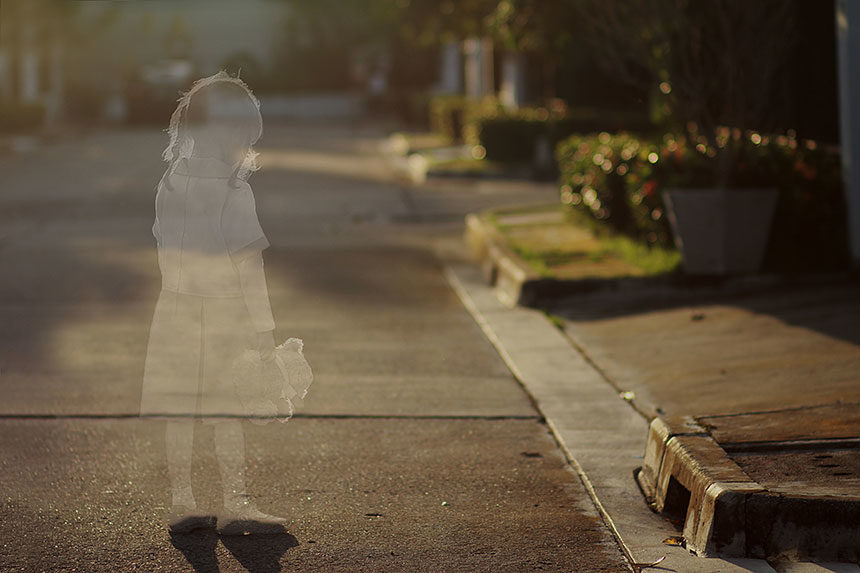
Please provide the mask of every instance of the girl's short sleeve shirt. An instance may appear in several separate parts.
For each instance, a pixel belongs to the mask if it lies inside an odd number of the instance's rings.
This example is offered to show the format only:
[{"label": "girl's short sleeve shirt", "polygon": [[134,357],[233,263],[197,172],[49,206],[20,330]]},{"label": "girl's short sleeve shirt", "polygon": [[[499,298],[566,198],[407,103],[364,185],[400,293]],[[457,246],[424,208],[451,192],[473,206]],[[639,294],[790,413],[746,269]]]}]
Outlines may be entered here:
[{"label": "girl's short sleeve shirt", "polygon": [[258,220],[253,192],[248,184],[240,180],[237,187],[231,181],[232,170],[229,165],[216,160],[191,158],[180,163],[166,183],[160,184],[156,198],[156,220],[152,230],[158,241],[159,263],[162,273],[162,287],[168,290],[202,296],[230,297],[242,295],[237,266],[243,259],[267,248],[269,244]]}]

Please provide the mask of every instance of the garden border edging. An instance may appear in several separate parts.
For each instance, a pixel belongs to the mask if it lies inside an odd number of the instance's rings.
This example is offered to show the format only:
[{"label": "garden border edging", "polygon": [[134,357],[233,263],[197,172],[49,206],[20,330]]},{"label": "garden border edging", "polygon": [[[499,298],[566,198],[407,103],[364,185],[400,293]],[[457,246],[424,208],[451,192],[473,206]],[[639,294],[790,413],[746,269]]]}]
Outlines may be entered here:
[{"label": "garden border edging", "polygon": [[487,219],[494,214],[494,209],[480,214],[469,213],[466,217],[465,241],[474,259],[482,269],[483,276],[489,285],[493,286],[500,301],[511,309],[516,306],[535,307],[550,298],[575,294],[583,294],[601,290],[618,289],[621,285],[637,283],[655,279],[639,278],[613,279],[592,278],[562,279],[546,277],[539,274],[524,260],[512,250],[504,236]]}]

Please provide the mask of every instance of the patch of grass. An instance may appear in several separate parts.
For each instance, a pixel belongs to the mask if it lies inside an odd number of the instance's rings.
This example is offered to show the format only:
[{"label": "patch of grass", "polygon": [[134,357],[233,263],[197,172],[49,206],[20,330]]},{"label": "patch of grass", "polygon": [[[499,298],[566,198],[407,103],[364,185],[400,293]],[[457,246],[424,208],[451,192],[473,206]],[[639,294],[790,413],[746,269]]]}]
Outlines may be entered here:
[{"label": "patch of grass", "polygon": [[600,241],[606,252],[614,254],[623,260],[642,269],[646,275],[656,275],[672,273],[678,270],[681,264],[681,254],[676,248],[649,245],[625,236],[614,233],[607,227],[600,224],[592,218],[586,217],[577,211],[567,209],[566,220],[570,223],[587,229]]},{"label": "patch of grass", "polygon": [[590,261],[594,263],[598,263],[606,259],[606,258],[609,253],[609,251],[596,251],[587,253],[587,256]]},{"label": "patch of grass", "polygon": [[510,244],[512,250],[521,258],[532,266],[536,273],[543,277],[548,278],[552,277],[553,275],[548,258],[543,251],[536,251],[514,244]]},{"label": "patch of grass", "polygon": [[678,250],[655,246],[651,246],[637,242],[627,237],[619,236],[599,237],[600,242],[606,245],[607,250],[617,255],[623,260],[642,269],[646,275],[657,275],[675,272],[681,265],[681,256]]},{"label": "patch of grass", "polygon": [[516,215],[539,213],[560,213],[565,216],[570,212],[570,208],[566,208],[561,205],[549,207],[544,203],[535,203],[535,204],[513,207],[505,207],[494,209],[488,212],[499,216]]},{"label": "patch of grass", "polygon": [[[558,222],[538,223],[525,221],[521,224],[501,224],[499,219],[507,215],[519,215],[553,211],[551,207],[530,206],[522,209],[492,212],[484,216],[507,238],[512,250],[533,268],[538,275],[549,278],[556,276],[561,272],[567,277],[571,271],[575,277],[577,261],[585,263],[581,272],[598,276],[650,276],[667,274],[677,271],[681,262],[680,253],[675,249],[647,245],[627,237],[612,234],[571,217]],[[594,238],[583,242],[581,235]]]}]

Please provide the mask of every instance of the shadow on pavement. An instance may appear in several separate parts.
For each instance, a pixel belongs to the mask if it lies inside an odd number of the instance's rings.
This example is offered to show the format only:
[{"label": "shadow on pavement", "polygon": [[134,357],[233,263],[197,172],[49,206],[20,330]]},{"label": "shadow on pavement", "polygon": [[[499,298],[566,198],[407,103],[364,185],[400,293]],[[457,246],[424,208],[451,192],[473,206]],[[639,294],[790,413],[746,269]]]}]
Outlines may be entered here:
[{"label": "shadow on pavement", "polygon": [[269,573],[281,571],[280,559],[289,549],[300,545],[293,535],[285,532],[265,535],[220,536],[212,530],[207,531],[197,531],[186,534],[171,534],[171,542],[185,557],[194,570],[199,573],[219,572],[219,567],[215,550],[219,539],[241,565],[251,573]]},{"label": "shadow on pavement", "polygon": [[215,549],[218,542],[218,535],[213,531],[198,530],[187,534],[171,534],[171,544],[182,553],[196,572],[205,573],[218,572],[219,568]]},{"label": "shadow on pavement", "polygon": [[813,331],[860,346],[860,283],[853,281],[848,283],[830,286],[797,288],[775,293],[771,296],[761,296],[745,301],[739,301],[738,305],[756,313],[770,315],[786,323]]},{"label": "shadow on pavement", "polygon": [[689,289],[668,289],[664,291],[637,292],[633,291],[601,292],[564,298],[542,306],[543,310],[572,321],[589,322],[688,308],[693,310],[705,307],[725,306],[744,309],[755,314],[771,316],[787,324],[799,327],[856,345],[860,345],[860,285],[855,279],[830,284],[784,285],[738,292]]},{"label": "shadow on pavement", "polygon": [[291,534],[285,532],[281,533],[265,535],[221,536],[221,541],[233,555],[250,573],[276,573],[281,571],[280,559],[288,549],[299,546],[297,539]]}]

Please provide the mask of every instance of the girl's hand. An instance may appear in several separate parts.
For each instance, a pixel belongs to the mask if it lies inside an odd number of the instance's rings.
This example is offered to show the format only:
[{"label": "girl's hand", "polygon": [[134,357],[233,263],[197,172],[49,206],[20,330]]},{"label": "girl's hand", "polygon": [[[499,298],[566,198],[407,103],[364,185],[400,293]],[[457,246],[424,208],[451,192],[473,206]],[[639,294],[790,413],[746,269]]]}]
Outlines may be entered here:
[{"label": "girl's hand", "polygon": [[274,358],[275,341],[274,340],[274,330],[257,333],[257,349],[261,356],[262,360],[269,361]]}]

